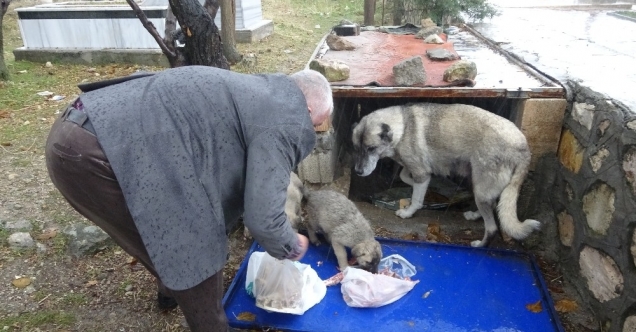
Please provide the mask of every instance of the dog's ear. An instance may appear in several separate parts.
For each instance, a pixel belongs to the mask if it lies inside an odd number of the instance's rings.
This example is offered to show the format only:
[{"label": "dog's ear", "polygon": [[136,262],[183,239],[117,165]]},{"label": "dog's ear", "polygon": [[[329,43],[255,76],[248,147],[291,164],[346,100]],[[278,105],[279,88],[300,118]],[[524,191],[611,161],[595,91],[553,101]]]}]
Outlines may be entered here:
[{"label": "dog's ear", "polygon": [[389,125],[385,123],[382,123],[381,125],[382,131],[379,135],[382,140],[386,142],[391,142],[392,140],[392,134],[391,129]]}]

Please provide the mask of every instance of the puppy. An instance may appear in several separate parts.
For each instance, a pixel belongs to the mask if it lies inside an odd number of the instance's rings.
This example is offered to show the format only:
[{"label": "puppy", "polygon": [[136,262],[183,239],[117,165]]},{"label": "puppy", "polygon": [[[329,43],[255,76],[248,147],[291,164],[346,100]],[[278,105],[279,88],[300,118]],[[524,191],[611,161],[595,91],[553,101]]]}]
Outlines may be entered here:
[{"label": "puppy", "polygon": [[[291,172],[290,175],[290,182],[287,188],[287,197],[285,205],[285,214],[293,229],[297,231],[299,226],[302,221],[301,204],[303,196],[302,192],[303,188],[303,184],[302,181],[295,173]],[[244,237],[250,239],[251,235],[248,228],[244,226]]]},{"label": "puppy", "polygon": [[340,270],[344,270],[348,265],[347,255],[345,247],[350,248],[352,254],[355,258],[359,267],[372,273],[377,273],[379,263],[382,257],[381,245],[375,240],[373,231],[370,225],[354,204],[346,196],[331,190],[310,191],[305,188],[304,193],[308,220],[307,225],[310,241],[315,245],[321,244],[316,235],[317,231],[323,233],[332,246],[337,259]]}]

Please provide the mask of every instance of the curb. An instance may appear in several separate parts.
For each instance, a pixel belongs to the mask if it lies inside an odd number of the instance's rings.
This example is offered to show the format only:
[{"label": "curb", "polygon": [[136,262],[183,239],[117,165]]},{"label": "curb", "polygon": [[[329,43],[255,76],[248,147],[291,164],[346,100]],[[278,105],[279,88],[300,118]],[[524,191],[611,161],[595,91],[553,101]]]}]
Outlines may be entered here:
[{"label": "curb", "polygon": [[616,17],[621,19],[628,20],[634,22],[636,22],[636,18],[631,17],[619,14],[618,12],[609,12],[608,15]]}]

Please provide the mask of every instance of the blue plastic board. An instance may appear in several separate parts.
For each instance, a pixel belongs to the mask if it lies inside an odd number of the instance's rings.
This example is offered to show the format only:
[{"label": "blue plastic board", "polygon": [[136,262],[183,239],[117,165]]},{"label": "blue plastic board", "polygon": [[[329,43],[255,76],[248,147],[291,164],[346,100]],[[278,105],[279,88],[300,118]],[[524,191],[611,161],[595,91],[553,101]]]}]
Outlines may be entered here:
[{"label": "blue plastic board", "polygon": [[[264,251],[259,245],[254,242],[222,301],[231,327],[249,329],[273,328],[284,331],[339,331],[424,331],[447,332],[533,332],[563,331],[536,263],[531,256],[518,252],[386,239],[378,239],[382,245],[384,256],[399,253],[417,268],[417,274],[411,278],[420,281],[409,293],[394,303],[378,308],[354,308],[347,306],[342,297],[340,285],[330,286],[324,299],[302,315],[270,313],[255,306],[255,300],[248,295],[244,289],[248,258],[253,251]],[[312,245],[301,262],[312,266],[323,280],[337,273],[337,262],[330,245],[324,244],[317,247]],[[530,312],[526,306],[541,301],[541,311],[537,313]],[[245,317],[253,317],[254,321],[247,321]],[[318,267],[318,261],[324,262]]]}]

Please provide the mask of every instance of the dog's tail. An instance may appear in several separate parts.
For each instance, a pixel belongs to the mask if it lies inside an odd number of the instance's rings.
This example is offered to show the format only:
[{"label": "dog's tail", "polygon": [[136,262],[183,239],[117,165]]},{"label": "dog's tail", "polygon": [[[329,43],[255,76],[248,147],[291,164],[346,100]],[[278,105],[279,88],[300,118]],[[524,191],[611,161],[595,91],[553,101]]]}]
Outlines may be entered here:
[{"label": "dog's tail", "polygon": [[503,231],[512,237],[518,240],[524,240],[532,231],[540,229],[541,223],[536,220],[530,219],[520,222],[517,216],[517,202],[520,188],[528,172],[529,162],[529,156],[526,162],[518,165],[513,172],[511,179],[500,195],[498,207],[498,211],[501,227]]}]

